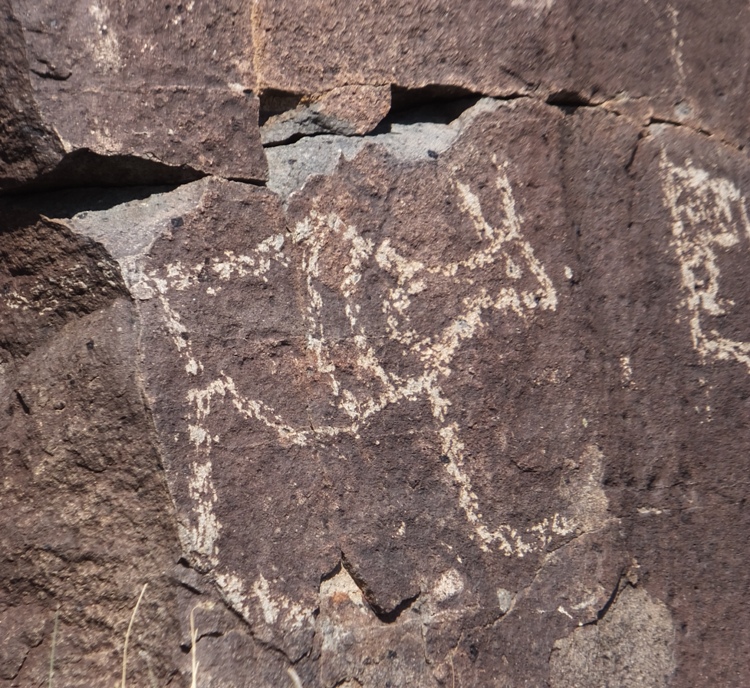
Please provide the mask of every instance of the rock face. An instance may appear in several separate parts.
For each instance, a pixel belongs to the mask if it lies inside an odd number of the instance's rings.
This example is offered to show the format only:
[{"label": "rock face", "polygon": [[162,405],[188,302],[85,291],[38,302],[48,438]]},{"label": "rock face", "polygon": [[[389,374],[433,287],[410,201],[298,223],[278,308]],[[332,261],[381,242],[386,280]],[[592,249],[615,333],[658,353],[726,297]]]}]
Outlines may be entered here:
[{"label": "rock face", "polygon": [[[45,143],[25,155],[53,177],[40,180],[54,185],[87,184],[97,176],[111,184],[141,184],[159,180],[180,181],[204,174],[258,181],[265,178],[265,163],[257,129],[258,101],[254,91],[249,3],[237,0],[215,3],[122,3],[112,0],[91,3],[26,0],[4,0],[3,13],[11,43],[7,77],[15,88],[9,92],[11,120],[20,122],[9,132],[11,142],[24,137],[13,134],[14,129],[30,130]],[[14,178],[0,179],[3,188],[13,188]]]},{"label": "rock face", "polygon": [[0,685],[277,686],[745,686],[750,680],[743,658],[750,649],[746,485],[750,462],[750,317],[746,311],[750,170],[744,150],[747,58],[737,48],[746,6],[732,1],[710,13],[698,2],[582,4],[531,0],[449,7],[440,3],[134,3],[6,2],[3,8],[0,186],[0,372],[3,479],[0,575]]}]

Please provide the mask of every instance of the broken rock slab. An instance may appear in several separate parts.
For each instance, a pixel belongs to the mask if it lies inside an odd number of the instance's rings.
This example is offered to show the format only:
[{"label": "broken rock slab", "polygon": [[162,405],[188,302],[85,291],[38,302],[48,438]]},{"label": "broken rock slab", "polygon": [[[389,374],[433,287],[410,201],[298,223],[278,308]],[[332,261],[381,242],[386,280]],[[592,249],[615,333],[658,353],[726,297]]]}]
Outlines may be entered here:
[{"label": "broken rock slab", "polygon": [[257,51],[256,74],[260,88],[304,94],[324,93],[333,88],[361,84],[417,89],[432,86],[451,87],[488,95],[505,95],[531,89],[533,81],[564,79],[570,70],[571,32],[570,18],[563,4],[544,0],[520,0],[488,8],[484,2],[473,0],[458,7],[435,1],[400,0],[353,5],[342,2],[329,3],[259,2],[253,14],[254,43]]},{"label": "broken rock slab", "polygon": [[385,148],[394,158],[404,161],[434,160],[452,146],[464,130],[482,113],[494,111],[500,106],[499,101],[489,98],[481,99],[460,99],[448,107],[441,108],[441,116],[437,116],[431,107],[428,121],[421,121],[417,116],[428,111],[418,109],[389,124],[388,131],[363,137],[332,135],[322,135],[307,137],[288,145],[270,147],[265,150],[269,166],[268,187],[288,203],[290,196],[304,187],[309,178],[319,175],[329,175],[334,171],[341,158],[352,160],[367,144]]},{"label": "broken rock slab", "polygon": [[526,94],[563,105],[602,104],[645,124],[652,118],[678,122],[715,133],[737,145],[746,145],[749,131],[744,106],[747,96],[747,74],[750,45],[743,31],[750,9],[741,0],[723,0],[708,13],[703,0],[654,0],[624,3],[617,0],[597,2],[550,0],[514,0],[490,5],[478,0],[452,5],[436,0],[404,0],[363,3],[260,0],[253,14],[256,75],[260,89],[308,96],[351,85],[393,86],[395,105],[400,98],[430,100],[470,93],[502,97]]},{"label": "broken rock slab", "polygon": [[270,117],[261,125],[261,139],[264,145],[272,145],[286,142],[304,136],[324,134],[336,134],[348,136],[363,135],[373,130],[389,113],[391,106],[391,89],[387,86],[344,86],[327,92],[310,103],[304,103],[293,109]]},{"label": "broken rock slab", "polygon": [[[15,103],[14,128],[8,131],[4,148],[20,137],[12,132],[23,126],[27,165],[37,173],[51,173],[74,152],[74,164],[64,164],[56,175],[44,177],[47,184],[122,183],[119,169],[137,169],[130,184],[181,181],[205,174],[249,180],[264,180],[266,167],[258,134],[258,100],[254,93],[249,3],[237,0],[209,4],[190,3],[126,5],[108,0],[88,4],[17,1],[11,3],[4,14],[7,32],[15,38],[14,57],[5,66],[10,91],[3,96]],[[31,173],[20,169],[2,184],[6,189],[31,179]],[[109,164],[102,163],[100,156],[112,158]]]}]

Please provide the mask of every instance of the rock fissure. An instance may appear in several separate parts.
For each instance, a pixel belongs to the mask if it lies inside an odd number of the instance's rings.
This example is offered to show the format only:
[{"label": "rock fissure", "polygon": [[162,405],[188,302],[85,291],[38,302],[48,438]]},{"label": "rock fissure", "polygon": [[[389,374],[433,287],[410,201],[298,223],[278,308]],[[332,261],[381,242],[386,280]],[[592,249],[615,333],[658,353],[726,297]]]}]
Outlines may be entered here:
[{"label": "rock fissure", "polygon": [[[393,124],[418,127],[422,125],[439,122],[449,124],[479,100],[488,99],[499,103],[525,99],[558,108],[571,114],[580,108],[603,111],[611,115],[631,121],[643,129],[642,135],[647,135],[649,127],[661,124],[687,128],[699,134],[711,137],[717,136],[705,127],[681,120],[652,115],[644,121],[624,111],[621,106],[622,101],[596,101],[588,99],[578,91],[564,90],[543,96],[527,92],[496,95],[437,85],[414,89],[399,89],[391,84],[392,92],[400,94],[400,106],[392,105],[388,111],[369,132],[339,131],[335,124],[328,127],[323,124],[312,127],[313,131],[305,131],[304,122],[300,122],[300,129],[279,140],[264,141],[263,146],[267,149],[292,145],[304,139],[320,136],[337,136],[355,139],[362,138],[376,138],[383,135]],[[293,112],[307,96],[280,93],[275,97],[300,98],[294,105],[275,111],[276,115]],[[743,151],[744,145],[719,137],[721,143]],[[435,96],[435,92],[445,92],[443,97]],[[314,119],[314,114],[308,115]]]},{"label": "rock fissure", "polygon": [[384,624],[391,624],[397,621],[403,612],[409,609],[421,597],[419,592],[401,600],[389,608],[384,608],[378,603],[371,586],[357,573],[342,551],[341,556],[341,568],[345,570],[359,589],[363,598],[377,618]]},{"label": "rock fissure", "polygon": [[594,625],[598,624],[603,619],[617,599],[622,590],[625,585],[629,585],[631,584],[622,577],[618,581],[618,583],[605,603],[596,613],[596,618],[583,624],[583,626]]},{"label": "rock fissure", "polygon": [[85,188],[100,187],[116,188],[151,186],[174,186],[198,180],[206,175],[186,164],[168,165],[157,160],[134,156],[112,155],[101,155],[85,149],[79,149],[64,154],[56,166],[26,185],[4,189],[0,188],[0,198],[13,200],[15,196],[20,194],[27,197],[33,194],[54,191],[77,191]]},{"label": "rock fissure", "polygon": [[18,390],[14,390],[17,400],[23,410],[27,415],[31,415],[31,411],[25,400],[23,396]]},{"label": "rock fissure", "polygon": [[59,81],[65,81],[70,78],[71,74],[70,72],[59,72],[55,70],[46,70],[44,71],[32,69],[30,71],[34,74],[41,78],[45,79],[49,79]]}]

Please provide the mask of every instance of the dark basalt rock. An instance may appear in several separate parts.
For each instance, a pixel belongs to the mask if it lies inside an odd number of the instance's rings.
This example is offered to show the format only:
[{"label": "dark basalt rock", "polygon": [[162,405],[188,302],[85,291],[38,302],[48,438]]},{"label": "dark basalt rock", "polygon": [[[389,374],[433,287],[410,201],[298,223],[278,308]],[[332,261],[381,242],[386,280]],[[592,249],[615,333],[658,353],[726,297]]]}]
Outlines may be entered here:
[{"label": "dark basalt rock", "polygon": [[[33,174],[51,173],[39,181],[47,185],[90,185],[105,182],[111,185],[127,183],[122,177],[134,166],[138,167],[131,184],[179,182],[205,174],[251,180],[264,180],[266,168],[257,128],[258,112],[249,28],[249,4],[240,0],[217,3],[123,3],[106,1],[89,3],[11,2],[3,12],[9,38],[8,59],[3,62],[10,113],[0,141],[11,166],[0,181],[5,190],[33,180]],[[101,165],[97,157],[83,157],[57,171],[56,163],[80,151],[123,159],[120,164]]]},{"label": "dark basalt rock", "polygon": [[516,0],[488,5],[480,0],[452,4],[439,1],[386,0],[366,3],[262,0],[254,11],[255,68],[260,88],[311,95],[349,84],[387,84],[432,98],[455,89],[501,97],[528,94],[562,105],[599,104],[644,123],[652,118],[683,123],[712,132],[743,146],[747,144],[748,120],[744,107],[747,91],[748,42],[744,32],[750,9],[734,0],[725,0],[708,8],[701,0],[631,2],[607,1]]},{"label": "dark basalt rock", "polygon": [[3,6],[0,187],[13,194],[0,202],[0,505],[0,686],[119,684],[128,629],[127,685],[218,686],[744,686],[750,677],[741,659],[750,649],[745,497],[749,466],[750,328],[746,306],[750,168],[742,148],[747,122],[735,114],[745,95],[741,50],[731,80],[723,67],[746,8],[730,2],[710,15],[696,3],[581,4],[519,0],[489,11],[485,2],[452,8],[434,2],[363,5],[236,1],[214,4],[8,3]]}]

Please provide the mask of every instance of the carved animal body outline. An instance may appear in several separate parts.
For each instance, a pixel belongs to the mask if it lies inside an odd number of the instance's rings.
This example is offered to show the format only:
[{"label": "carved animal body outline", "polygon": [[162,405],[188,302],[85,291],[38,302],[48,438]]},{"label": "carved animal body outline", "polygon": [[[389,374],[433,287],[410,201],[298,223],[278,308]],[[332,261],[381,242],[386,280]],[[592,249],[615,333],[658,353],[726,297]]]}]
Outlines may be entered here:
[{"label": "carved animal body outline", "polygon": [[[451,373],[450,364],[459,353],[462,343],[474,336],[483,325],[481,315],[491,309],[512,313],[525,321],[535,310],[556,311],[558,298],[553,284],[524,235],[505,164],[493,157],[496,190],[500,197],[504,216],[501,226],[492,226],[484,216],[479,197],[451,172],[451,179],[462,213],[468,217],[482,246],[462,260],[432,265],[419,264],[398,252],[386,238],[376,246],[335,213],[321,213],[314,209],[292,231],[291,240],[302,249],[301,268],[305,276],[308,304],[304,316],[307,327],[307,349],[314,354],[318,372],[327,376],[332,399],[348,418],[346,425],[293,426],[265,401],[244,396],[233,378],[223,371],[208,384],[191,390],[186,397],[195,418],[189,427],[190,439],[203,458],[196,457],[189,489],[196,506],[196,522],[189,536],[191,549],[217,565],[220,524],[212,512],[218,498],[212,483],[210,454],[213,438],[203,424],[211,412],[212,400],[230,401],[235,411],[253,422],[259,422],[275,431],[280,441],[306,447],[343,433],[356,437],[361,427],[389,405],[426,398],[439,427],[438,432],[445,470],[457,488],[459,506],[473,531],[470,536],[485,553],[494,548],[505,556],[521,556],[544,548],[555,535],[565,536],[575,532],[577,523],[557,513],[521,531],[510,525],[488,526],[465,466],[465,448],[456,422],[449,421],[450,400],[445,397],[439,383]],[[320,274],[323,239],[333,236],[350,251],[339,289],[358,355],[358,370],[381,384],[380,394],[356,394],[337,378],[336,356],[328,344],[321,312],[324,303],[316,282]],[[391,275],[396,285],[383,303],[389,338],[423,361],[421,375],[402,378],[382,366],[369,341],[370,334],[358,320],[357,285],[365,260]],[[492,295],[481,285],[463,301],[464,308],[436,338],[424,337],[409,327],[410,298],[423,289],[424,281],[436,276],[458,280],[472,288],[478,275],[499,267],[504,271],[504,286]],[[146,276],[161,302],[173,340],[189,374],[196,375],[204,366],[194,355],[190,341],[181,336],[185,330],[178,313],[169,305],[168,292],[196,287],[203,264],[192,267],[173,263]],[[261,242],[254,251],[242,256],[228,251],[210,267],[219,281],[249,274],[266,281],[272,261],[288,269],[293,263],[284,250],[288,237],[277,233]],[[518,288],[524,276],[532,278],[534,290]]]},{"label": "carved animal body outline", "polygon": [[[580,511],[565,489],[560,492],[560,509],[531,524],[516,527],[482,512],[466,458],[468,451],[441,384],[451,373],[451,364],[458,359],[463,344],[484,327],[483,316],[495,311],[523,325],[540,311],[555,312],[559,301],[555,287],[524,234],[508,174],[508,162],[499,163],[493,154],[491,175],[481,194],[497,193],[499,200],[492,224],[486,219],[480,198],[454,167],[447,169],[447,193],[454,194],[463,229],[474,237],[458,261],[427,260],[421,265],[387,238],[370,245],[364,233],[345,222],[337,212],[322,212],[323,196],[313,197],[305,217],[286,233],[271,234],[242,256],[231,250],[217,252],[193,266],[177,262],[158,267],[142,275],[141,291],[150,291],[161,306],[169,334],[190,378],[202,383],[187,392],[190,475],[187,492],[192,503],[179,526],[184,549],[211,573],[226,601],[250,622],[260,614],[267,627],[281,624],[288,634],[312,625],[313,607],[282,594],[274,572],[260,572],[252,582],[221,559],[218,545],[223,526],[216,514],[219,498],[213,480],[212,447],[221,438],[210,431],[212,407],[272,430],[281,446],[319,447],[334,442],[341,433],[353,438],[385,409],[401,403],[426,400],[431,410],[444,474],[457,495],[457,506],[468,527],[467,537],[485,553],[521,558],[528,554],[544,552],[553,539],[566,537],[588,529],[589,517]],[[312,358],[344,420],[337,424],[292,423],[266,401],[242,393],[241,382],[222,370],[207,371],[193,350],[193,340],[170,302],[170,291],[204,290],[207,295],[221,291],[221,282],[247,276],[268,282],[273,268],[276,280],[280,270],[301,270],[308,361]],[[357,369],[368,382],[363,393],[344,383],[337,373],[338,353],[328,343],[322,309],[325,304],[319,280],[330,275],[325,268],[325,239],[338,248],[336,295],[351,330],[350,345],[358,352]],[[419,326],[411,327],[410,310],[426,280],[453,280],[462,297],[458,311],[451,312],[446,324],[433,338],[420,336]],[[371,332],[358,318],[358,285],[365,265],[386,274],[392,287],[382,299],[381,329]],[[381,364],[369,339],[384,335],[408,356],[421,357],[421,372],[401,378]],[[600,460],[595,452],[583,462],[596,472]],[[215,279],[206,283],[198,278],[207,268]]]}]

